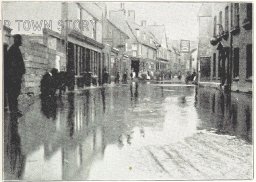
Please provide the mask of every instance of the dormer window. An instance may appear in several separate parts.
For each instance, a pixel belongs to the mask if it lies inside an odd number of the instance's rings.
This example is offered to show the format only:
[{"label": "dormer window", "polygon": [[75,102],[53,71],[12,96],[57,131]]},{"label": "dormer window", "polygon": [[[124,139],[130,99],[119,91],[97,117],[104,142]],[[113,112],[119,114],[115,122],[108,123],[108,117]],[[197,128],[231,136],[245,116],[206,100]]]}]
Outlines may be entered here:
[{"label": "dormer window", "polygon": [[153,40],[154,39],[150,38],[150,44],[153,44]]}]

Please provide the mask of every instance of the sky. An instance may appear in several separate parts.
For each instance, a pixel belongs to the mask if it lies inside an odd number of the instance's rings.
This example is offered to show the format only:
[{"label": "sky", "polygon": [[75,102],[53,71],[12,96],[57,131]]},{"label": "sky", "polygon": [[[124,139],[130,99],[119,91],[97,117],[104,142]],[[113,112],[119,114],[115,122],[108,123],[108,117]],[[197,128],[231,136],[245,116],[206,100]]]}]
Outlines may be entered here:
[{"label": "sky", "polygon": [[[164,24],[166,28],[167,37],[173,40],[179,40],[183,39],[188,40],[197,40],[198,34],[198,21],[197,16],[201,3],[170,2],[163,2],[124,2],[125,8],[127,10],[135,10],[135,14],[136,22],[140,24],[140,20],[146,20],[148,25],[156,23],[160,25]],[[13,28],[13,33],[22,33],[17,31],[18,24],[14,22],[17,18],[21,20],[25,20],[29,17],[36,20],[41,19],[60,19],[61,14],[56,14],[60,11],[60,7],[58,2],[43,2],[45,3],[37,2],[21,2],[23,3],[18,2],[18,6],[14,4],[17,2],[11,2],[9,3],[5,3],[3,17],[13,21],[11,28]],[[108,10],[116,10],[120,9],[120,2],[106,2]],[[34,8],[39,6],[43,8]],[[18,14],[13,12],[19,12]],[[25,32],[29,34],[29,31]],[[44,10],[47,9],[47,12]]]},{"label": "sky", "polygon": [[[201,3],[197,3],[171,2],[125,2],[124,5],[126,10],[135,10],[135,21],[140,24],[140,20],[146,20],[148,25],[156,23],[160,25],[164,24],[166,28],[167,33],[167,37],[173,40],[179,40],[183,39],[188,40],[197,40],[198,34],[198,21],[197,16]],[[120,7],[120,2],[107,2],[108,10],[118,10]]]}]

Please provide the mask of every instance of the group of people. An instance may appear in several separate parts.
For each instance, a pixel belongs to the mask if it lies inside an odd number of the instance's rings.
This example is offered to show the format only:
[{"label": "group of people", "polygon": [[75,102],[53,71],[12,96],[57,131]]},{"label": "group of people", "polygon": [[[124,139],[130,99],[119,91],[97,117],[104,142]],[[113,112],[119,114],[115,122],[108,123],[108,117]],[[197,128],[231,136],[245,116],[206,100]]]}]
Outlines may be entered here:
[{"label": "group of people", "polygon": [[[125,71],[122,77],[122,80],[121,80],[123,84],[127,84],[128,82],[128,76],[126,71]],[[118,71],[115,78],[115,83],[118,84],[119,84],[120,80],[120,74]]]},{"label": "group of people", "polygon": [[68,76],[67,72],[61,71],[60,73],[57,68],[53,68],[50,72],[46,72],[43,76],[40,83],[41,97],[43,98],[50,97],[54,97],[56,93],[57,90],[59,90],[59,96],[61,96],[64,91],[65,93],[66,88],[68,85]]},{"label": "group of people", "polygon": [[12,46],[8,49],[8,45],[4,43],[4,103],[5,109],[8,109],[8,105],[11,113],[16,114],[14,115],[20,116],[22,115],[21,111],[18,108],[18,98],[20,94],[21,90],[22,78],[26,71],[25,66],[23,59],[22,54],[19,48],[22,44],[22,39],[21,35],[17,34],[13,36],[14,42]]},{"label": "group of people", "polygon": [[[24,62],[22,54],[19,47],[22,45],[22,39],[21,35],[17,34],[13,36],[14,43],[8,50],[8,45],[4,43],[4,104],[5,110],[9,110],[13,115],[14,113],[17,117],[22,116],[22,112],[18,109],[18,98],[21,92],[22,78],[26,71]],[[41,89],[41,95],[45,97],[46,96],[53,96],[58,88],[60,91],[60,93],[65,90],[67,77],[67,72],[58,72],[58,70],[54,68],[50,72],[46,72],[42,78],[40,87]]]}]

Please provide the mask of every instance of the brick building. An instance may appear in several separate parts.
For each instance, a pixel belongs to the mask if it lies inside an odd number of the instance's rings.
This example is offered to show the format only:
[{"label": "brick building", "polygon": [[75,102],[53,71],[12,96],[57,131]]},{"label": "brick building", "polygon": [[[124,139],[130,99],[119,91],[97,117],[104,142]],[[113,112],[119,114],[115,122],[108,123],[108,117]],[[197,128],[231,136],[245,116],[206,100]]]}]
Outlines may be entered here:
[{"label": "brick building", "polygon": [[130,73],[131,69],[131,63],[129,58],[127,54],[126,56],[125,44],[129,36],[123,31],[113,22],[106,17],[104,17],[103,24],[103,42],[105,46],[103,56],[104,63],[103,64],[107,71],[110,73],[111,79],[113,81],[117,74],[117,72],[119,72],[121,76],[126,72]]},{"label": "brick building", "polygon": [[207,81],[219,83],[225,86],[230,86],[233,91],[252,92],[252,3],[213,3],[211,4],[203,4],[199,13],[199,53],[200,65],[201,81]]},{"label": "brick building", "polygon": [[[41,3],[36,2],[32,4],[25,2],[16,2],[11,4],[7,2],[4,6],[6,10],[4,14],[4,19],[10,20],[10,28],[12,28],[14,33],[22,34],[25,42],[21,49],[22,49],[26,67],[29,69],[34,66],[34,69],[41,70],[38,74],[38,79],[33,79],[35,75],[29,71],[29,75],[25,75],[25,90],[38,94],[40,80],[45,71],[49,71],[50,69],[55,67],[61,71],[67,71],[70,76],[70,88],[72,89],[77,86],[82,88],[86,82],[90,86],[92,81],[95,84],[101,83],[102,71],[102,51],[103,47],[102,40],[102,9],[94,3],[83,3],[49,2]],[[18,19],[29,20],[34,13],[35,8],[40,10],[34,18],[34,22],[41,22],[41,19],[52,23],[35,28],[34,25],[30,30],[26,25],[32,22],[23,22],[23,27],[17,27],[14,21]],[[17,8],[23,8],[23,11],[18,15],[13,14]],[[85,28],[81,28],[79,23],[73,24],[80,21],[87,23]],[[43,66],[37,62],[43,62],[48,64],[47,66]],[[35,84],[29,83],[35,80]],[[68,20],[70,24],[64,22]],[[41,58],[46,60],[41,61]],[[35,44],[37,46],[30,46]]]},{"label": "brick building", "polygon": [[165,26],[163,25],[158,25],[154,24],[156,25],[151,25],[147,26],[150,31],[154,36],[159,44],[159,46],[157,50],[156,58],[157,60],[156,69],[159,70],[164,70],[168,69],[170,61],[169,53],[170,54],[168,47],[166,32]]}]

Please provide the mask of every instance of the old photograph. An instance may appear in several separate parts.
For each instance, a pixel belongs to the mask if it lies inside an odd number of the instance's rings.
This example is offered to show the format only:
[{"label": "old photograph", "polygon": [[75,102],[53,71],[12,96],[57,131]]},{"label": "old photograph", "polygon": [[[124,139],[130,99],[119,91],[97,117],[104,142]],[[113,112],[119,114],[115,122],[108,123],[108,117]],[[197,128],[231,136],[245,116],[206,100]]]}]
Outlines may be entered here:
[{"label": "old photograph", "polygon": [[253,3],[244,1],[239,2],[175,1],[146,1],[140,2],[118,1],[114,2],[96,1],[2,1],[2,17],[0,21],[2,34],[2,64],[3,80],[2,95],[3,99],[2,106],[3,116],[2,121],[2,152],[3,180],[42,181],[132,180],[248,180],[254,179],[253,144],[253,37]]}]

